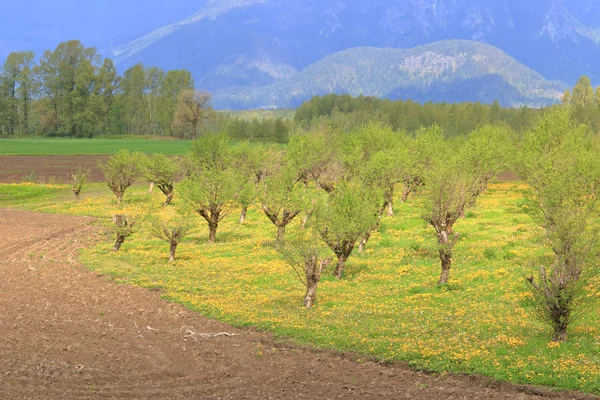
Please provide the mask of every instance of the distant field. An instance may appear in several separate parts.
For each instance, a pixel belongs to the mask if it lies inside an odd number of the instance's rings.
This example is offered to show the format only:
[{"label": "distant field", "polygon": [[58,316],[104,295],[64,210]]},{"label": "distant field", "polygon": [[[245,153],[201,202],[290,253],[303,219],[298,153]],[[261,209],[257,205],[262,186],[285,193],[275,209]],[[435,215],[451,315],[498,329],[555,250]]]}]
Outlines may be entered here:
[{"label": "distant field", "polygon": [[20,139],[0,139],[0,155],[104,155],[111,154],[119,150],[124,149],[132,151],[138,151],[149,154],[156,153],[161,153],[169,155],[178,155],[185,154],[189,149],[191,145],[191,141],[124,139],[62,139],[28,138]]}]

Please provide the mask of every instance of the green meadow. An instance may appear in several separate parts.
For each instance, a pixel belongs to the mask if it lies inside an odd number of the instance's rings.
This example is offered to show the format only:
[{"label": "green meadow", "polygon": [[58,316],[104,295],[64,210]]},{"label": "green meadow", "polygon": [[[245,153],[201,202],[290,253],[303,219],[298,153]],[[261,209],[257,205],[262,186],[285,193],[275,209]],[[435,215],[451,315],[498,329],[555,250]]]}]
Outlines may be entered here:
[{"label": "green meadow", "polygon": [[191,141],[169,140],[133,139],[83,139],[61,138],[12,138],[10,139],[0,139],[0,155],[107,155],[123,149],[131,151],[137,151],[149,154],[160,153],[168,155],[181,155],[186,153],[191,148]]}]

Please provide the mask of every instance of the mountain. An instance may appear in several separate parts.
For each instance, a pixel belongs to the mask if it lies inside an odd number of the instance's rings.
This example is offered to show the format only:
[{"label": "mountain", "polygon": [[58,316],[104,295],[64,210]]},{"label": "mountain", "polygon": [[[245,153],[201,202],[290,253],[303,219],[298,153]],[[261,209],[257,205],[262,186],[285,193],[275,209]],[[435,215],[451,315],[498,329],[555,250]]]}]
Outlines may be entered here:
[{"label": "mountain", "polygon": [[539,72],[547,79],[563,81],[571,85],[583,74],[590,76],[593,81],[600,81],[600,70],[595,67],[600,64],[600,2],[595,0],[296,0],[209,0],[195,13],[179,22],[165,26],[115,49],[113,53],[123,68],[139,62],[170,68],[183,67],[192,70],[200,87],[213,91],[238,85],[263,85],[279,81],[336,52],[357,47],[410,48],[442,40],[459,39],[479,41],[496,46],[528,67]]},{"label": "mountain", "polygon": [[[76,38],[114,58],[121,72],[139,62],[168,69],[186,68],[192,72],[198,88],[215,93],[215,99],[230,99],[237,104],[271,104],[271,100],[286,97],[276,94],[302,79],[338,57],[349,57],[345,50],[361,48],[397,49],[383,59],[396,58],[399,51],[446,40],[470,40],[492,45],[550,81],[561,81],[572,87],[581,75],[588,75],[595,84],[600,81],[600,15],[600,2],[596,0],[175,0],[56,0],[3,0],[0,9],[2,16],[0,27],[0,59],[13,50],[30,49],[39,53],[67,39]],[[376,76],[373,82],[359,85],[372,92],[393,97],[412,96],[419,99],[487,99],[489,90],[500,90],[506,104],[518,104],[548,98],[526,95],[505,77],[486,64],[490,73],[436,81],[430,86],[423,86],[422,82],[396,84],[389,78],[392,89],[370,88],[382,85]],[[340,70],[338,78],[325,77],[337,72],[323,72],[323,79],[339,84],[345,72]],[[328,92],[328,85],[309,82],[308,87],[317,86],[319,91]],[[351,85],[335,87],[341,91],[358,92]],[[376,59],[373,68],[390,70]],[[336,66],[353,64],[349,60]],[[482,93],[481,84],[490,89]]]},{"label": "mountain", "polygon": [[259,87],[240,87],[216,92],[212,102],[218,108],[267,108],[296,107],[316,94],[345,93],[356,96],[361,94],[395,99],[412,99],[418,101],[478,101],[490,103],[497,99],[503,106],[517,106],[525,104],[536,106],[548,105],[560,101],[565,85],[559,82],[547,82],[540,74],[529,69],[493,46],[473,41],[443,41],[407,50],[365,47],[346,50],[331,55],[290,76],[270,85]]}]

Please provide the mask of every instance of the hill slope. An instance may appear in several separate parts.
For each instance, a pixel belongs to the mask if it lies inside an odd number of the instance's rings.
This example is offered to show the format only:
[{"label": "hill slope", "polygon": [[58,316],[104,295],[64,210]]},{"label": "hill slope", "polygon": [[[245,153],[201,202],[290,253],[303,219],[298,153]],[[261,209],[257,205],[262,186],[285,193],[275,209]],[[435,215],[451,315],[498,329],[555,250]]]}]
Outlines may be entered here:
[{"label": "hill slope", "polygon": [[353,95],[367,95],[397,99],[412,99],[418,101],[478,101],[490,103],[497,99],[502,105],[511,106],[526,104],[537,106],[546,105],[559,101],[566,86],[560,83],[547,81],[539,74],[525,67],[495,47],[481,43],[468,41],[443,41],[407,50],[374,48],[367,47],[350,49],[333,54],[297,73],[276,83],[263,87],[241,87],[215,92],[214,103],[217,108],[264,108],[295,107],[312,96],[333,93],[345,93]]},{"label": "hill slope", "polygon": [[474,40],[494,45],[547,78],[574,84],[580,75],[587,74],[595,81],[600,81],[600,71],[596,67],[600,62],[600,3],[594,0],[417,0],[208,0],[198,12],[176,24],[171,24],[118,48],[114,52],[123,68],[139,62],[158,65],[165,68],[184,67],[192,71],[201,87],[214,91],[237,84],[258,85],[276,82],[336,52],[357,47],[380,47],[409,48],[446,39]]}]

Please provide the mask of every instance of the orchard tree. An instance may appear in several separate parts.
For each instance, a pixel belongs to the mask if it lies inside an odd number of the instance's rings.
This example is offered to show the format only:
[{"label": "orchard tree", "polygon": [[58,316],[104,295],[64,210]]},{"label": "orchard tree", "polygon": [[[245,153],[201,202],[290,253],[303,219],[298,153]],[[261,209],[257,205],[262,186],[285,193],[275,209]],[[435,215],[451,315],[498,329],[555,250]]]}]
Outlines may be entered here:
[{"label": "orchard tree", "polygon": [[385,197],[385,202],[383,206],[389,217],[393,215],[393,206],[395,187],[401,180],[404,167],[407,162],[406,145],[406,134],[402,131],[396,132],[390,128],[372,122],[344,136],[343,154],[345,167],[349,175],[359,178],[382,189]]},{"label": "orchard tree", "polygon": [[121,212],[119,213],[113,214],[112,218],[113,224],[113,229],[116,235],[116,239],[115,244],[113,248],[113,252],[118,252],[127,237],[131,236],[133,234],[135,225],[137,220],[137,216],[133,214]]},{"label": "orchard tree", "polygon": [[519,162],[519,173],[531,186],[531,200],[533,215],[546,232],[545,245],[553,253],[536,261],[537,273],[526,279],[534,295],[537,314],[553,328],[552,340],[558,342],[567,340],[568,328],[586,296],[585,285],[590,277],[598,274],[598,236],[600,213],[598,201],[600,194],[600,159],[596,150],[592,146],[592,139],[585,126],[576,124],[570,117],[568,109],[560,108],[548,111],[540,120],[536,128],[526,135]]},{"label": "orchard tree", "polygon": [[181,184],[179,189],[181,196],[191,209],[198,213],[208,223],[209,231],[209,243],[215,243],[217,231],[220,222],[228,215],[232,212],[238,188],[237,183],[237,177],[234,170],[229,169],[223,170],[209,169],[185,178]]},{"label": "orchard tree", "polygon": [[193,228],[193,222],[188,213],[183,212],[179,209],[165,208],[153,214],[151,218],[151,232],[152,236],[169,244],[169,263],[175,262],[177,248],[183,239]]},{"label": "orchard tree", "polygon": [[356,245],[373,227],[376,223],[378,218],[378,205],[374,199],[380,197],[377,193],[358,182],[344,182],[339,184],[335,192],[329,196],[323,205],[318,208],[316,218],[321,237],[337,257],[337,263],[334,274],[336,278],[341,279],[345,268],[346,262]]},{"label": "orchard tree", "polygon": [[156,155],[145,158],[141,166],[142,172],[145,178],[159,188],[166,197],[164,205],[166,206],[170,204],[174,196],[175,192],[174,190],[175,182],[179,177],[181,173],[181,167],[178,159],[168,157],[163,154],[156,154]]},{"label": "orchard tree", "polygon": [[265,178],[263,182],[259,196],[261,203],[262,210],[268,218],[277,228],[277,236],[276,242],[278,246],[284,245],[284,238],[286,227],[303,209],[304,197],[305,191],[297,183],[295,173],[288,168],[284,168],[280,171]]},{"label": "orchard tree", "polygon": [[253,146],[246,142],[242,142],[234,147],[232,157],[232,168],[236,171],[239,178],[239,188],[237,196],[239,202],[241,206],[241,210],[239,222],[244,223],[246,219],[248,207],[256,198],[258,181],[262,178],[261,166],[266,155],[263,148],[259,146]]},{"label": "orchard tree", "polygon": [[473,154],[480,154],[482,143],[487,136],[480,132],[475,132],[465,139],[459,138],[444,142],[431,141],[428,146],[435,146],[435,158],[432,158],[424,175],[424,210],[422,217],[436,230],[439,256],[442,270],[438,284],[447,284],[450,274],[454,247],[458,240],[459,236],[454,230],[454,225],[460,217],[464,216],[466,208],[473,206],[481,193],[484,181],[486,186],[490,178],[489,171],[497,171],[496,162],[492,157],[480,160],[482,164],[469,162]]},{"label": "orchard tree", "polygon": [[331,129],[321,129],[304,133],[298,133],[290,137],[290,141],[287,148],[286,157],[286,162],[296,170],[298,174],[298,180],[303,182],[306,186],[310,180],[314,180],[317,186],[329,193],[333,192],[336,186],[344,177],[346,173],[340,153],[341,143],[340,144],[341,137],[338,132]]},{"label": "orchard tree", "polygon": [[299,280],[306,288],[306,292],[304,298],[304,306],[308,309],[312,308],[317,302],[317,290],[323,271],[333,260],[328,250],[318,238],[319,234],[313,226],[299,232],[287,241],[286,245],[278,248],[285,260],[292,268]]},{"label": "orchard tree", "polygon": [[117,198],[117,203],[119,206],[122,202],[124,194],[127,188],[134,184],[140,174],[140,157],[139,153],[131,153],[126,150],[121,150],[114,154],[104,163],[99,163],[99,168],[103,173],[108,186]]},{"label": "orchard tree", "polygon": [[87,178],[89,174],[89,170],[85,170],[79,165],[73,172],[68,175],[69,182],[71,185],[72,190],[75,196],[77,201],[79,201],[81,192],[83,188],[87,181]]},{"label": "orchard tree", "polygon": [[463,162],[472,175],[472,188],[470,189],[471,197],[468,207],[473,206],[478,196],[484,193],[487,189],[491,180],[499,173],[505,171],[510,165],[516,148],[513,139],[509,130],[504,127],[487,125],[477,129],[469,134],[468,141],[463,149]]},{"label": "orchard tree", "polygon": [[406,145],[407,157],[402,173],[403,192],[401,198],[403,202],[406,202],[411,194],[423,187],[426,173],[433,160],[437,157],[443,157],[442,153],[444,149],[443,145],[444,141],[442,130],[439,126],[435,125],[428,127],[420,127],[408,141]]}]

